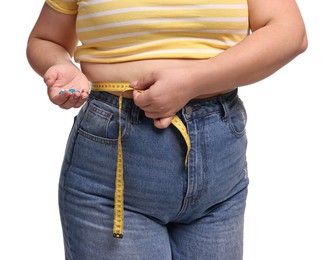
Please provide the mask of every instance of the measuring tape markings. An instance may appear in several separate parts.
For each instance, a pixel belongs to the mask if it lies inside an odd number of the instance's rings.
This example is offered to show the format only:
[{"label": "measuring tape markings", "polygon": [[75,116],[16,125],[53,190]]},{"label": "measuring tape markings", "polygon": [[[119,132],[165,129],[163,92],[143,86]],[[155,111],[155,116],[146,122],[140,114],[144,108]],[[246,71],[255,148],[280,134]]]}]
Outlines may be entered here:
[{"label": "measuring tape markings", "polygon": [[[92,85],[92,90],[97,91],[110,91],[121,92],[119,99],[119,118],[118,141],[117,164],[115,185],[114,208],[114,216],[113,237],[118,238],[123,238],[124,220],[124,184],[123,161],[123,157],[121,137],[121,117],[123,94],[126,91],[134,90],[133,89],[128,82],[93,82]],[[188,162],[188,154],[191,148],[189,135],[188,135],[186,127],[180,118],[175,114],[171,122],[179,131],[183,137],[186,143],[187,147],[187,151],[185,161],[186,166]]]}]

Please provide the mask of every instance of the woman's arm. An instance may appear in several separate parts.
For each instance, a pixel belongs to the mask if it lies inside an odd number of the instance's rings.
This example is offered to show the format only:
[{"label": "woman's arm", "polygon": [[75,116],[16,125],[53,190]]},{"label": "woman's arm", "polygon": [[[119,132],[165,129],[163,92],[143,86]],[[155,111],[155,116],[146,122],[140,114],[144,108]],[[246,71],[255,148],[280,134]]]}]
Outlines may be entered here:
[{"label": "woman's arm", "polygon": [[31,66],[39,75],[43,76],[50,67],[57,64],[71,63],[71,55],[72,55],[77,43],[77,37],[75,31],[75,25],[76,15],[69,15],[60,13],[54,10],[45,3],[38,19],[29,37],[27,47],[27,57]]},{"label": "woman's arm", "polygon": [[235,46],[222,53],[216,57],[207,61],[206,71],[200,71],[202,78],[210,80],[209,89],[196,86],[195,90],[198,95],[203,94],[216,92],[220,90],[229,90],[257,82],[269,76],[281,68],[298,55],[305,51],[307,47],[307,38],[304,23],[295,0],[248,0],[250,23],[252,34]]},{"label": "woman's arm", "polygon": [[[184,68],[174,68],[167,70],[157,71],[140,79],[131,85],[138,89],[149,89],[142,94],[136,91],[134,97],[136,104],[144,110],[146,115],[154,119],[171,116],[183,107],[190,99],[208,94],[225,93],[238,87],[248,85],[259,81],[269,76],[281,68],[298,55],[307,49],[307,38],[304,23],[295,0],[248,0],[250,25],[252,33],[241,42],[213,58],[196,63]],[[167,127],[168,119],[165,124],[158,124],[162,128]]]},{"label": "woman's arm", "polygon": [[[78,107],[82,105],[88,96],[89,89],[89,85],[88,81],[81,71],[72,63],[72,55],[76,46],[78,41],[75,30],[76,15],[69,15],[60,13],[54,10],[45,3],[42,9],[39,17],[29,37],[27,45],[27,58],[31,66],[37,73],[43,77],[45,82],[48,87],[48,94],[51,101],[63,108],[67,109],[73,107]],[[73,94],[68,91],[60,95],[59,92],[62,89],[69,89],[74,88],[80,91]]]}]

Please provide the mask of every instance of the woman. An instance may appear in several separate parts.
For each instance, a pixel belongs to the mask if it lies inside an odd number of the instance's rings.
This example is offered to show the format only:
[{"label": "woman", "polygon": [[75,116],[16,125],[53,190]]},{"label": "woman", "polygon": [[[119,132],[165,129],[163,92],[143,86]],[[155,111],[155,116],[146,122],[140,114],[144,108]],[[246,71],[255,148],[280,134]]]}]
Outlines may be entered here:
[{"label": "woman", "polygon": [[[59,189],[59,201],[65,248],[66,259],[207,259],[240,260],[243,254],[243,225],[248,182],[246,160],[245,110],[237,92],[237,88],[257,82],[271,75],[305,50],[307,45],[304,23],[294,0],[218,0],[189,2],[185,0],[170,1],[68,0],[46,0],[28,41],[27,56],[32,68],[45,79],[50,100],[63,109],[82,107],[75,120],[68,142],[62,168]],[[72,55],[80,66],[80,70],[72,60]],[[124,175],[125,190],[121,179]]]}]

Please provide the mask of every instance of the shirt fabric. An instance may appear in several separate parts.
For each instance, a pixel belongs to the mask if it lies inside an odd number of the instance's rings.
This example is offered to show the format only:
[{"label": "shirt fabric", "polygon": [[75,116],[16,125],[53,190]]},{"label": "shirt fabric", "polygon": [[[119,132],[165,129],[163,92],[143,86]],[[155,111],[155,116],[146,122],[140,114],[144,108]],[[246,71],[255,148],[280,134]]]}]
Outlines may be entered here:
[{"label": "shirt fabric", "polygon": [[148,59],[204,59],[213,57],[243,40],[249,33],[249,22],[247,0],[200,0],[194,1],[182,0],[164,0],[158,1],[148,0],[46,0],[47,4],[60,13],[77,15],[76,28],[80,42],[75,51],[74,56],[76,62],[114,63]]}]

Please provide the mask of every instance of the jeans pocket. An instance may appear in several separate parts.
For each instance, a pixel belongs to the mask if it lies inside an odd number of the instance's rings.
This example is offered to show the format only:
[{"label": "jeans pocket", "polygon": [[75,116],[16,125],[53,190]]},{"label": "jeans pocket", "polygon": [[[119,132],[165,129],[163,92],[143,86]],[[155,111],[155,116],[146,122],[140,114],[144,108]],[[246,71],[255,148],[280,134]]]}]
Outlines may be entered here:
[{"label": "jeans pocket", "polygon": [[243,136],[245,133],[246,126],[247,120],[247,115],[246,110],[243,103],[241,99],[237,96],[235,99],[230,102],[224,102],[222,103],[225,113],[225,117],[228,123],[230,129],[233,135],[239,138]]},{"label": "jeans pocket", "polygon": [[[89,103],[88,107],[80,124],[79,128],[79,132],[85,136],[95,141],[99,141],[103,143],[106,141],[113,142],[117,142],[118,136],[118,132],[120,124],[119,119],[119,113],[118,108],[111,105],[95,99],[92,99]],[[124,134],[126,113],[122,113],[125,111],[122,111],[121,121],[122,131],[122,138]]]}]

